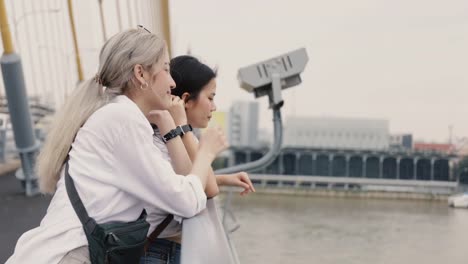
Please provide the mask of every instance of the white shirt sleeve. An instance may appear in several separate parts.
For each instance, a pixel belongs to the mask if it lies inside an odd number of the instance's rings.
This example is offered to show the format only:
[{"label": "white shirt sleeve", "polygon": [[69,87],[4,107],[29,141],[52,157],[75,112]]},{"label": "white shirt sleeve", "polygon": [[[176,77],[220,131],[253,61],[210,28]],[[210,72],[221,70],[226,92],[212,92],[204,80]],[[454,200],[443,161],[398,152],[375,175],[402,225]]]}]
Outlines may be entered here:
[{"label": "white shirt sleeve", "polygon": [[197,176],[193,175],[183,176],[175,173],[170,163],[164,159],[161,152],[153,143],[152,135],[148,133],[148,129],[141,124],[130,123],[132,124],[125,125],[114,145],[114,156],[119,175],[125,175],[122,179],[118,179],[116,185],[123,190],[134,195],[139,199],[162,210],[174,215],[175,217],[190,218],[197,214],[206,208],[206,204],[207,198],[200,180]]}]

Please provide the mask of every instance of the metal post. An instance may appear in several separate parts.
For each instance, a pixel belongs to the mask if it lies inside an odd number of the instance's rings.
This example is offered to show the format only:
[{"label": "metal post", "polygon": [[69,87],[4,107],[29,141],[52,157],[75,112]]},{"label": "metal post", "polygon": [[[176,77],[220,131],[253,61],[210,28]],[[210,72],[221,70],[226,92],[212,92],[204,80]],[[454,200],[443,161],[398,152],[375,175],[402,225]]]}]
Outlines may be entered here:
[{"label": "metal post", "polygon": [[101,21],[101,26],[103,37],[103,42],[105,42],[107,41],[107,37],[105,24],[104,13],[102,3],[103,5],[103,0],[98,0],[99,4],[100,17]]},{"label": "metal post", "polygon": [[299,162],[301,157],[303,153],[301,151],[300,153],[296,153],[295,158],[295,173],[293,174],[298,175],[300,175],[299,168],[300,170],[300,162]]},{"label": "metal post", "polygon": [[396,179],[400,179],[400,165],[401,157],[397,157],[396,160]]},{"label": "metal post", "polygon": [[[417,157],[413,159],[413,179],[416,180],[417,180],[417,167],[418,159]],[[424,170],[423,168],[423,172],[424,174]]]},{"label": "metal post", "polygon": [[282,153],[278,155],[277,172],[276,174],[283,175],[285,175],[284,162],[284,153]]},{"label": "metal post", "polygon": [[81,63],[79,50],[78,45],[77,37],[74,20],[73,13],[72,0],[68,0],[68,6],[69,16],[72,33],[74,47],[75,51],[75,55],[77,67],[78,77],[79,82],[85,81],[84,80],[83,73]]},{"label": "metal post", "polygon": [[317,153],[315,152],[312,153],[312,158],[311,175],[318,175],[317,170]]},{"label": "metal post", "polygon": [[351,159],[350,155],[346,155],[345,157],[346,161],[346,165],[345,174],[346,177],[350,177],[350,157]]},{"label": "metal post", "polygon": [[367,155],[363,155],[362,172],[362,177],[365,178],[367,177]]},{"label": "metal post", "polygon": [[379,158],[379,173],[378,178],[383,178],[383,166],[384,158],[385,157],[381,156]]},{"label": "metal post", "polygon": [[116,3],[117,18],[118,22],[119,31],[120,33],[123,29],[122,24],[121,14],[120,5],[120,0],[117,0]]},{"label": "metal post", "polygon": [[14,50],[11,38],[11,33],[9,28],[6,10],[5,4],[3,0],[1,0],[0,3],[0,22],[2,41],[3,39],[4,53],[6,54],[10,54],[14,53]]},{"label": "metal post", "polygon": [[252,158],[251,159],[252,154],[252,150],[246,150],[245,152],[246,158],[246,162],[250,162]]},{"label": "metal post", "polygon": [[431,163],[430,170],[430,180],[433,181],[434,181],[434,177],[435,173],[434,174],[435,166],[435,159],[433,158],[431,158],[430,163]]},{"label": "metal post", "polygon": [[449,181],[454,181],[456,180],[454,176],[454,165],[453,160],[448,159],[450,160],[448,160],[449,168]]},{"label": "metal post", "polygon": [[162,13],[161,11],[162,19],[162,27],[163,31],[162,33],[166,42],[168,50],[169,56],[170,57],[171,57],[172,51],[172,43],[171,38],[170,23],[169,4],[169,0],[162,0],[161,3],[161,7]]},{"label": "metal post", "polygon": [[37,186],[35,182],[34,168],[35,158],[39,146],[36,142],[34,135],[24,79],[21,61],[20,57],[14,51],[9,28],[6,10],[4,1],[0,0],[0,27],[4,49],[4,53],[0,60],[4,84],[7,97],[9,111],[14,134],[16,146],[19,152],[22,165],[23,172],[25,179],[25,191],[27,196],[32,196],[38,193]]}]

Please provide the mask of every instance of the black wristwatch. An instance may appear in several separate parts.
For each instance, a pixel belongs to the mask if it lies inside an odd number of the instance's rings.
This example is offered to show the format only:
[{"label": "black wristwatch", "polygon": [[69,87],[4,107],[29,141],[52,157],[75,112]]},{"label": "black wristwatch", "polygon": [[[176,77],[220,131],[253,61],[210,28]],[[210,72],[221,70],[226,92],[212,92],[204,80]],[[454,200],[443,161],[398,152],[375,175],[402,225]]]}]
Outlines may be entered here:
[{"label": "black wristwatch", "polygon": [[189,132],[194,130],[190,124],[185,124],[187,125],[177,126],[176,128],[171,130],[166,134],[162,137],[163,142],[166,143],[170,140],[178,136],[184,137],[182,136]]}]

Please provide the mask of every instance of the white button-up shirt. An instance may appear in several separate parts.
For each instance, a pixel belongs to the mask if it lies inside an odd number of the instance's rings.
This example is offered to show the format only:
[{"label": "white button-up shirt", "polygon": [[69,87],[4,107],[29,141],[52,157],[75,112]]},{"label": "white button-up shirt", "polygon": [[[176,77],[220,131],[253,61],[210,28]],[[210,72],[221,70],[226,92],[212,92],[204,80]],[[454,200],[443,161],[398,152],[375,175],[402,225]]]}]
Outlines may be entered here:
[{"label": "white button-up shirt", "polygon": [[[77,134],[70,153],[69,172],[74,181],[78,193],[89,215],[99,223],[114,221],[134,221],[139,217],[144,207],[151,207],[154,214],[160,217],[152,220],[153,224],[164,219],[167,214],[173,214],[178,218],[190,218],[206,208],[206,196],[199,178],[194,175],[183,176],[175,174],[170,163],[153,143],[153,130],[148,121],[136,104],[123,94],[92,114]],[[57,185],[57,189],[40,226],[23,234],[18,241],[14,253],[6,263],[11,264],[16,263],[20,264],[29,263],[45,264],[58,263],[66,253],[78,247],[87,245],[88,243],[81,224],[68,198],[62,170],[62,175]]]},{"label": "white button-up shirt", "polygon": [[[182,231],[182,218],[176,215],[175,214],[174,219],[168,225],[161,233],[157,238],[162,238],[173,237],[177,235],[181,235]],[[147,206],[146,210],[148,214],[146,220],[150,223],[150,227],[149,231],[148,236],[155,230],[158,224],[162,222],[162,218],[168,215],[161,215],[159,210],[156,208],[151,207],[153,206]],[[162,137],[158,129],[154,129],[153,142],[156,147],[161,151],[163,158],[172,164],[172,161],[170,157],[168,149],[165,143],[163,142]],[[195,139],[198,143],[198,140],[195,136]]]}]

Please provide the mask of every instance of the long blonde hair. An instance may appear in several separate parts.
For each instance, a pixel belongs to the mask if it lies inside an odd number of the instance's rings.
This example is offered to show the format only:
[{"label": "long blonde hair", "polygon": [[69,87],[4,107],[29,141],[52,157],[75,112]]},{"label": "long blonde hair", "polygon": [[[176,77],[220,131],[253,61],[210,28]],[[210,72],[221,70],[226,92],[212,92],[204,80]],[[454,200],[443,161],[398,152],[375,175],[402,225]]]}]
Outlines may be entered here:
[{"label": "long blonde hair", "polygon": [[122,94],[128,89],[135,86],[132,81],[134,77],[133,69],[136,64],[140,64],[146,69],[150,69],[159,62],[166,48],[164,40],[154,34],[150,33],[143,29],[130,29],[117,34],[108,40],[101,49],[98,73],[95,78],[86,81],[71,93],[62,107],[56,114],[44,144],[37,158],[36,165],[36,172],[38,176],[40,189],[44,193],[53,193],[60,177],[60,173],[73,141],[79,129],[94,112],[106,104],[115,97]]}]

